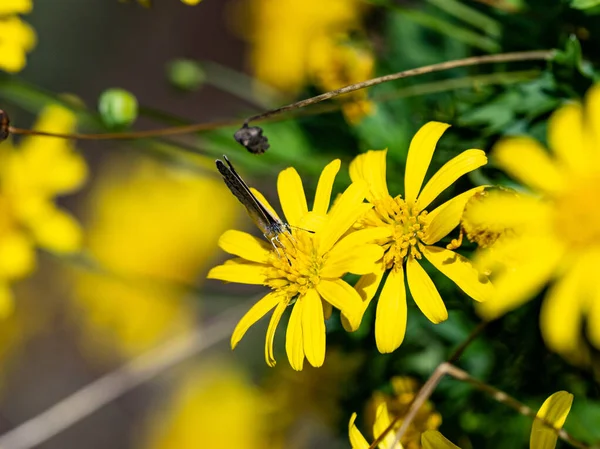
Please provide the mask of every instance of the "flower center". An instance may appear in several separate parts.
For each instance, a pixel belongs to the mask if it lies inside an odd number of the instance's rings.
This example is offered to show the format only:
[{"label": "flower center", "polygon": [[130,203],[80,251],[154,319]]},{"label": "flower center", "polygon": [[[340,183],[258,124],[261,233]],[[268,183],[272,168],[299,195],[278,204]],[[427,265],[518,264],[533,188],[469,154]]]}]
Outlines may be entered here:
[{"label": "flower center", "polygon": [[555,227],[560,236],[573,246],[580,247],[586,247],[590,245],[600,245],[600,174],[582,179],[574,184],[560,197],[556,201],[556,206]]},{"label": "flower center", "polygon": [[385,242],[380,242],[385,249],[384,260],[386,268],[390,268],[395,264],[401,264],[406,256],[410,255],[418,259],[422,257],[418,245],[423,238],[427,228],[427,211],[422,211],[413,203],[407,202],[399,196],[395,198],[391,197],[375,202],[373,209],[369,211],[360,223],[366,227],[380,227],[389,226],[392,230],[392,236]]},{"label": "flower center", "polygon": [[311,233],[302,230],[297,232],[279,234],[280,246],[279,251],[273,250],[269,261],[271,266],[267,269],[267,285],[276,290],[283,291],[291,298],[305,293],[319,283],[321,269],[325,259],[318,255]]}]

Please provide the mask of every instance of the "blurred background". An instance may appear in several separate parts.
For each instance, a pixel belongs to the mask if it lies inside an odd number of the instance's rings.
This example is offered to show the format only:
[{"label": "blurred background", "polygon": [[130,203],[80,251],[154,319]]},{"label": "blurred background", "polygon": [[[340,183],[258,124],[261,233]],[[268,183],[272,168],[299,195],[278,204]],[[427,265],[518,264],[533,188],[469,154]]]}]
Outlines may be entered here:
[{"label": "blurred background", "polygon": [[[236,321],[264,290],[204,280],[209,269],[227,257],[216,245],[221,232],[234,228],[259,234],[214,169],[214,157],[226,153],[247,181],[276,204],[276,175],[283,167],[295,166],[311,199],[321,169],[334,157],[343,159],[336,192],[348,183],[347,163],[364,150],[388,148],[389,191],[400,193],[410,137],[427,121],[438,120],[453,124],[438,146],[430,173],[468,147],[488,150],[502,134],[528,133],[544,141],[548,115],[562,102],[579,98],[598,76],[600,45],[598,2],[522,0],[326,0],[204,0],[194,7],[175,0],[154,0],[152,6],[114,0],[33,0],[33,11],[19,17],[33,28],[38,39],[28,47],[26,67],[0,73],[0,100],[15,126],[58,131],[107,132],[128,128],[147,129],[186,123],[229,121],[378,75],[474,55],[556,48],[563,56],[557,63],[527,62],[464,68],[381,85],[264,123],[272,148],[260,158],[249,154],[231,138],[236,127],[221,127],[194,135],[131,141],[73,141],[17,137],[0,148],[20,149],[33,163],[25,176],[12,161],[0,168],[0,239],[17,228],[0,254],[0,280],[4,314],[0,328],[0,434],[32,418],[80,388],[142,355],[144,363],[158,364],[192,348],[177,362],[35,446],[43,449],[96,448],[176,449],[286,447],[290,448],[349,447],[347,425],[351,412],[359,413],[359,425],[369,436],[376,404],[385,401],[400,414],[432,371],[479,323],[468,298],[439,273],[434,278],[450,311],[450,320],[437,326],[428,322],[410,301],[407,339],[396,353],[381,356],[374,347],[371,310],[357,333],[346,334],[335,316],[329,324],[326,365],[294,373],[286,361],[282,329],[276,338],[277,367],[269,368],[264,364],[263,341],[266,325],[262,321],[250,330],[234,353],[228,343]],[[567,428],[581,438],[600,440],[600,426],[586,425],[600,417],[597,369],[571,365],[546,349],[537,328],[539,302],[534,302],[494,324],[466,353],[461,365],[473,375],[504,390],[535,408],[551,393],[563,388],[580,395]],[[526,447],[530,422],[460,383],[449,380],[441,384],[404,444],[417,449],[420,430],[437,428],[462,447]],[[140,109],[132,125],[118,110],[98,115],[98,99],[110,88],[124,89],[136,97]],[[457,190],[502,179],[493,165],[462,181]],[[0,440],[3,449],[22,449],[21,440]]]}]

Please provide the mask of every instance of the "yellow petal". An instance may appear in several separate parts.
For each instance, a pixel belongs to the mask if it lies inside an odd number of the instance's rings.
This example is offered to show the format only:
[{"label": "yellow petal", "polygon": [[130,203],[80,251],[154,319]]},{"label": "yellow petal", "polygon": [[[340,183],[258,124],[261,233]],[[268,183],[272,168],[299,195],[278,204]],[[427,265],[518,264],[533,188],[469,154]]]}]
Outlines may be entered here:
[{"label": "yellow petal", "polygon": [[554,112],[548,122],[548,129],[547,133],[549,146],[553,151],[557,158],[567,169],[574,170],[579,170],[585,167],[585,164],[589,164],[590,156],[589,148],[586,148],[584,142],[584,124],[583,107],[577,103],[572,103],[563,106]]},{"label": "yellow petal", "polygon": [[0,282],[0,318],[5,318],[9,316],[13,312],[14,308],[14,298],[12,292],[8,283],[4,282]]},{"label": "yellow petal", "polygon": [[273,216],[280,220],[282,220],[281,219],[278,214],[267,199],[264,196],[261,192],[256,189],[250,186],[250,190],[253,194],[267,210],[273,214]]},{"label": "yellow petal", "polygon": [[354,182],[348,187],[337,202],[334,210],[330,212],[324,224],[315,237],[318,239],[318,250],[319,254],[325,254],[352,225],[370,209],[372,205],[363,203],[366,191],[366,186],[363,182],[358,183]]},{"label": "yellow petal", "polygon": [[279,294],[275,292],[271,292],[265,296],[252,306],[250,310],[243,316],[234,329],[231,339],[231,348],[234,349],[250,327],[253,325],[277,305],[285,299]]},{"label": "yellow petal", "polygon": [[302,319],[304,302],[302,297],[296,301],[293,307],[289,321],[286,334],[286,351],[290,365],[295,371],[301,371],[303,367],[304,357]]},{"label": "yellow petal", "polygon": [[0,15],[17,14],[25,14],[31,12],[32,8],[32,0],[4,0],[0,5]]},{"label": "yellow petal", "polygon": [[249,261],[260,263],[267,263],[269,259],[271,248],[266,242],[247,233],[235,230],[229,230],[221,235],[218,242],[219,246],[225,251],[230,254],[238,256]]},{"label": "yellow petal", "polygon": [[21,232],[12,232],[0,236],[0,279],[5,280],[10,280],[20,278],[28,275],[34,270],[36,263],[35,251],[31,240],[28,236]]},{"label": "yellow petal", "polygon": [[502,242],[501,247],[494,249],[502,252],[507,248],[512,248],[514,251],[506,250],[509,254],[519,252],[521,257],[513,263],[511,267],[494,279],[495,293],[494,298],[484,302],[478,303],[476,307],[479,314],[487,320],[492,320],[518,307],[540,291],[553,274],[563,253],[563,249],[551,238],[544,236],[527,236],[521,239],[512,239],[507,242]]},{"label": "yellow petal", "polygon": [[366,275],[361,276],[361,277],[355,285],[355,288],[363,301],[363,307],[366,308],[376,293],[383,276],[385,269],[383,262],[380,262],[376,264],[374,272]]},{"label": "yellow petal", "polygon": [[207,279],[215,279],[230,282],[258,285],[264,285],[267,280],[265,273],[265,266],[258,264],[248,262],[243,259],[232,259],[227,261],[223,264],[212,268],[207,275]]},{"label": "yellow petal", "polygon": [[544,300],[540,314],[540,328],[546,344],[551,350],[567,356],[576,352],[581,342],[582,315],[587,310],[587,296],[590,292],[585,287],[582,276],[586,267],[580,262],[575,264],[555,282],[549,290]]},{"label": "yellow petal", "polygon": [[353,182],[362,181],[368,186],[367,198],[369,202],[389,197],[386,179],[386,160],[387,150],[371,150],[356,157],[351,163],[349,167],[350,178]]},{"label": "yellow petal", "polygon": [[415,302],[421,311],[429,320],[435,324],[445,321],[448,317],[447,310],[443,301],[433,282],[429,276],[417,261],[413,257],[409,257],[407,261],[406,271],[407,279],[409,288]]},{"label": "yellow petal", "polygon": [[315,289],[309,289],[301,300],[304,302],[302,310],[302,330],[304,351],[307,359],[312,366],[319,367],[323,365],[325,357],[326,339],[326,331],[321,298]]},{"label": "yellow petal", "polygon": [[407,319],[407,309],[406,294],[404,280],[404,274],[402,266],[396,266],[390,271],[378,300],[376,313],[375,332],[376,344],[380,353],[391,353],[401,345],[405,335]]},{"label": "yellow petal", "polygon": [[336,176],[339,171],[341,164],[340,159],[336,159],[325,167],[320,176],[317,187],[312,211],[317,214],[324,215],[328,212],[333,184]]},{"label": "yellow petal", "polygon": [[328,280],[324,279],[317,284],[316,288],[318,292],[324,299],[342,312],[348,320],[352,331],[356,330],[360,325],[364,311],[362,301],[356,290],[344,281],[340,279],[334,280]]},{"label": "yellow petal", "polygon": [[446,236],[459,224],[466,205],[473,195],[484,190],[486,186],[481,186],[469,190],[453,198],[439,206],[427,215],[429,222],[423,242],[429,245],[437,242]]},{"label": "yellow petal", "polygon": [[450,125],[443,123],[431,121],[420,128],[411,141],[407,159],[405,175],[405,200],[409,202],[413,202],[417,199],[438,140]]},{"label": "yellow petal", "polygon": [[301,179],[296,170],[290,167],[280,172],[277,182],[277,188],[281,206],[288,223],[293,226],[298,226],[302,218],[308,211],[306,199]]},{"label": "yellow petal", "polygon": [[553,428],[546,426],[544,422],[536,419],[533,423],[530,439],[530,449],[554,449],[557,442],[557,435],[556,430],[561,429],[565,422],[572,405],[573,399],[573,395],[565,391],[560,391],[550,396],[543,404],[536,416],[543,419],[553,426]]},{"label": "yellow petal", "polygon": [[488,159],[483,151],[476,149],[471,149],[463,152],[446,163],[435,173],[422,190],[418,197],[418,205],[420,209],[424,209],[442,192],[456,181],[460,177],[486,164]]},{"label": "yellow petal", "polygon": [[28,223],[31,233],[40,246],[51,251],[58,253],[72,253],[77,251],[81,248],[83,237],[82,231],[78,222],[69,214],[53,207],[49,207],[44,212]]},{"label": "yellow petal", "polygon": [[350,419],[349,424],[349,438],[351,445],[351,449],[369,449],[369,444],[366,440],[362,434],[358,429],[355,423],[357,417],[357,413],[353,413]]},{"label": "yellow petal", "polygon": [[277,327],[285,310],[287,306],[287,301],[279,301],[270,319],[266,335],[265,344],[265,356],[266,362],[268,366],[273,367],[277,364],[274,356],[273,345],[275,335]]},{"label": "yellow petal", "polygon": [[482,274],[473,267],[469,260],[459,254],[443,248],[432,246],[426,246],[420,248],[423,254],[431,264],[449,278],[468,295],[476,301],[485,301],[494,298],[494,288],[488,277]]},{"label": "yellow petal", "polygon": [[[388,411],[387,404],[384,400],[383,402],[377,406],[375,421],[373,427],[373,434],[376,439],[381,436],[390,425],[391,421]],[[395,437],[395,433],[391,431],[388,432],[379,445],[379,449],[403,449],[399,444],[394,445]]]},{"label": "yellow petal", "polygon": [[531,138],[527,137],[512,137],[500,141],[494,148],[493,156],[496,162],[512,176],[535,191],[541,191],[547,193],[552,193],[561,191],[564,187],[564,177],[556,163],[551,159],[549,154],[538,142]]},{"label": "yellow petal", "polygon": [[597,149],[600,148],[600,83],[597,83],[587,91],[585,105],[586,111],[586,122],[590,136],[588,144],[591,146],[591,149],[596,149],[595,153],[596,163],[599,157]]},{"label": "yellow petal", "polygon": [[590,341],[596,348],[600,348],[600,283],[597,282],[597,276],[596,271],[598,266],[600,266],[600,250],[596,249],[595,251],[591,251],[585,262],[585,278],[583,282],[589,296],[588,301],[589,313],[587,321],[587,334]]},{"label": "yellow petal", "polygon": [[421,442],[423,449],[461,449],[455,445],[444,437],[440,432],[432,430],[428,430],[421,434]]},{"label": "yellow petal", "polygon": [[369,274],[376,270],[375,263],[382,258],[384,252],[381,246],[373,244],[368,245],[363,245],[354,247],[343,252],[337,251],[335,253],[332,251],[326,261],[321,271],[321,276],[325,278],[338,278],[347,273],[360,274]]}]

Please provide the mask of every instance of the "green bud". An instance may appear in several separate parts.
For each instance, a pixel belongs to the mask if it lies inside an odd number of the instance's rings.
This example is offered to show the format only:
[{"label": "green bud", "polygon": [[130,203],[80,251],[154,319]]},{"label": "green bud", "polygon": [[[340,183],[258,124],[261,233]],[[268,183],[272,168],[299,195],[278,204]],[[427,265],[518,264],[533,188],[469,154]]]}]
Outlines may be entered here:
[{"label": "green bud", "polygon": [[195,91],[204,83],[206,76],[202,66],[196,61],[184,59],[177,59],[168,64],[167,69],[167,76],[171,84],[177,88],[186,91]]},{"label": "green bud", "polygon": [[136,98],[132,93],[120,88],[112,88],[104,91],[100,97],[98,105],[98,109],[104,124],[111,128],[124,128],[128,127],[134,123],[138,114],[138,103]]}]

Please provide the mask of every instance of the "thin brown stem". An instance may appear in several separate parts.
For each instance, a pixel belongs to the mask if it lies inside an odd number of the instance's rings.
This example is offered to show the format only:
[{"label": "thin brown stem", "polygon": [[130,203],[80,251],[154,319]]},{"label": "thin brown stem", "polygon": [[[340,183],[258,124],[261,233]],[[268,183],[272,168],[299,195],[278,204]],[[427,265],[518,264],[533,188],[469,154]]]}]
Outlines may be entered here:
[{"label": "thin brown stem", "polygon": [[[247,124],[254,121],[262,121],[282,113],[298,109],[334,98],[347,93],[366,88],[379,84],[405,78],[462,67],[493,63],[542,60],[549,60],[553,58],[556,50],[537,50],[539,51],[519,52],[479,56],[450,61],[407,70],[350,85],[278,108],[250,117],[243,123]],[[45,132],[28,129],[24,129],[12,126],[8,127],[9,133],[21,135],[32,135],[80,140],[127,140],[178,135],[210,130],[230,126],[237,126],[241,123],[238,119],[229,121],[201,123],[163,128],[152,130],[114,133],[94,133],[90,134],[80,133],[69,134]]]}]

